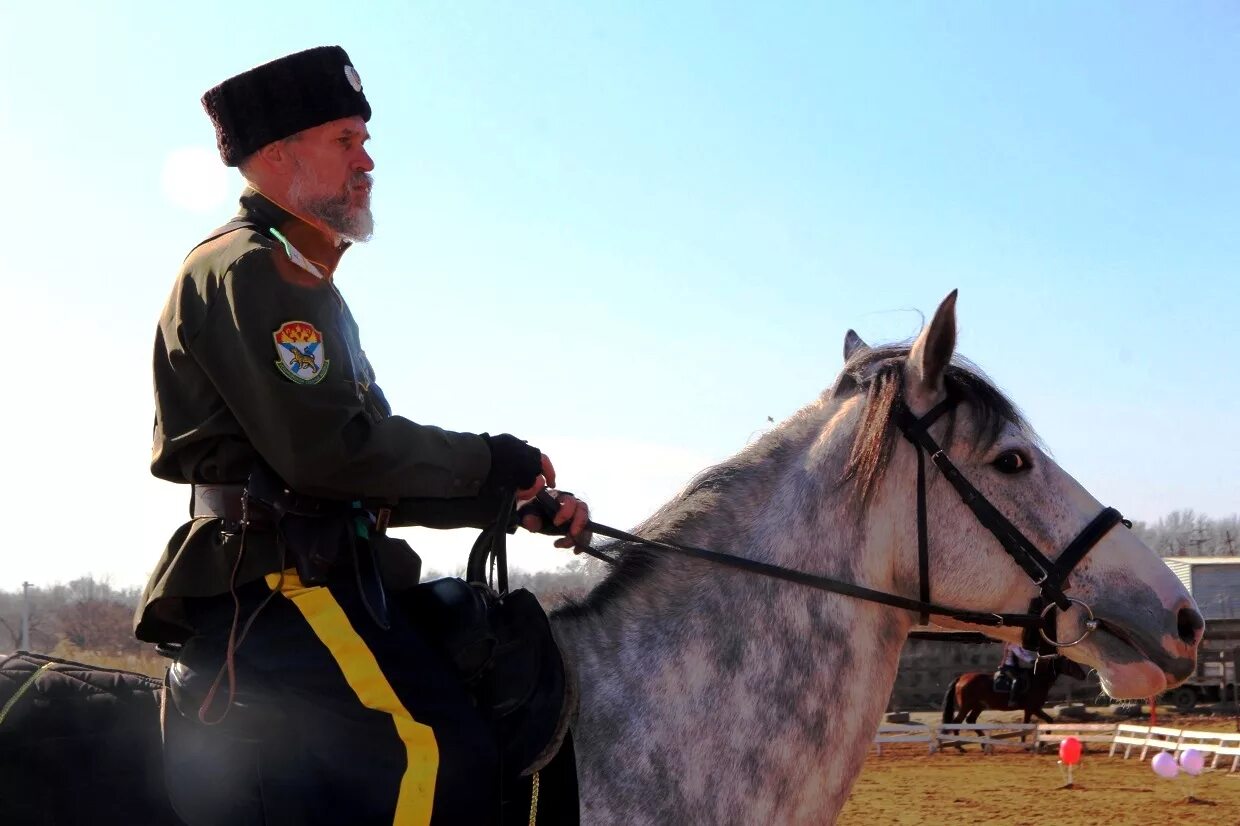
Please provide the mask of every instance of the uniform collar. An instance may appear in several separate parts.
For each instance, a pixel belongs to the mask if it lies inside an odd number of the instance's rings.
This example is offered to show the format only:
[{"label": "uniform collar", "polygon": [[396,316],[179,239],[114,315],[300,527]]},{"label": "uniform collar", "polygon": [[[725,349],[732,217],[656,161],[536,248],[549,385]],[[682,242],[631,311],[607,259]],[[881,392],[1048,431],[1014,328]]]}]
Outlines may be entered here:
[{"label": "uniform collar", "polygon": [[331,281],[341,258],[350,245],[347,241],[335,246],[329,237],[320,230],[276,203],[252,186],[247,186],[241,195],[240,202],[242,209],[239,217],[249,220],[262,227],[276,230],[286,242],[319,270],[325,280]]}]

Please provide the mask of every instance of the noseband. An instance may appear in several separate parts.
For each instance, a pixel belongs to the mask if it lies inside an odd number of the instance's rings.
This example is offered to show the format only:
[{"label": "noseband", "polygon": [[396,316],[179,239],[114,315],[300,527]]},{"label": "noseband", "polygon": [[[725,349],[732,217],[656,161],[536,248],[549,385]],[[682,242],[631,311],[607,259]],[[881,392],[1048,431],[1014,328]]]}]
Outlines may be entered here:
[{"label": "noseband", "polygon": [[[932,614],[975,625],[1023,627],[1023,646],[1031,650],[1043,649],[1038,637],[1047,645],[1060,648],[1078,644],[1099,626],[1088,604],[1064,594],[1066,579],[1073,569],[1113,526],[1119,523],[1132,527],[1115,508],[1107,507],[1085,527],[1053,562],[1046,557],[966,479],[931,435],[928,429],[957,403],[951,394],[919,419],[900,402],[896,412],[896,425],[917,450],[918,464],[917,493],[917,520],[920,588],[917,600],[738,556],[672,542],[647,539],[591,521],[587,528],[594,533],[655,550],[665,551],[827,591],[918,612],[924,625]],[[981,613],[942,606],[930,602],[925,457],[926,453],[969,508],[1038,587],[1041,594],[1031,602],[1028,614]],[[1061,642],[1055,639],[1053,610],[1067,611],[1073,603],[1081,606],[1087,615],[1082,635],[1073,641]],[[553,495],[544,489],[526,508],[532,507],[548,527],[559,506]],[[593,548],[577,548],[614,566],[616,560]],[[483,571],[485,555],[471,554],[471,570]],[[502,545],[503,530],[494,530]]]}]

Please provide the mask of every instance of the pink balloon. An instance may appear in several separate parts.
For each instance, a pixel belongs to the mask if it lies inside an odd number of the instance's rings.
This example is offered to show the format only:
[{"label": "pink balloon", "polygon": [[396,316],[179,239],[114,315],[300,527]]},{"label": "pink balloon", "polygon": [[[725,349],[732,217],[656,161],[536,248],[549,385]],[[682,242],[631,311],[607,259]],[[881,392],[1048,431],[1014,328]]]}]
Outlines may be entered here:
[{"label": "pink balloon", "polygon": [[1166,778],[1173,778],[1177,775],[1179,768],[1174,757],[1169,752],[1160,752],[1151,759],[1151,766],[1154,772],[1160,776]]},{"label": "pink balloon", "polygon": [[1075,737],[1069,736],[1062,740],[1059,748],[1060,759],[1067,765],[1074,765],[1080,761],[1082,749],[1082,745],[1079,739]]},{"label": "pink balloon", "polygon": [[1203,753],[1195,749],[1190,748],[1181,753],[1179,759],[1179,764],[1182,770],[1188,774],[1194,776],[1199,775],[1204,767],[1204,757]]}]

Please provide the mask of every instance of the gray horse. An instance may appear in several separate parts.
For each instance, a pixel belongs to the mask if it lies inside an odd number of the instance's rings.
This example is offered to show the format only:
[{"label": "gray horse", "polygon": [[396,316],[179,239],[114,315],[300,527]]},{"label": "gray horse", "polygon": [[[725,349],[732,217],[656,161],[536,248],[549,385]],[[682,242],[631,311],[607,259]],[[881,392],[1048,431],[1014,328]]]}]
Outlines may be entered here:
[{"label": "gray horse", "polygon": [[[583,824],[819,824],[833,822],[860,769],[895,680],[900,651],[916,613],[619,542],[617,569],[579,604],[554,613],[551,624],[578,689],[579,704],[573,725]],[[904,406],[921,416],[951,392],[960,404],[930,429],[967,478],[1034,543],[1044,549],[1063,549],[1100,510],[1100,504],[1044,453],[1012,404],[972,368],[954,361],[954,292],[912,347],[869,348],[851,331],[845,342],[846,369],[822,397],[734,458],[702,474],[636,531],[649,538],[699,546],[911,598],[919,594],[915,450],[897,431],[892,414]],[[1063,654],[1100,672],[1103,688],[1115,697],[1148,697],[1184,681],[1193,671],[1202,625],[1190,596],[1161,560],[1128,530],[1112,525],[1063,585],[1100,620],[1098,629]],[[931,596],[939,604],[981,613],[1023,612],[1038,589],[933,468],[927,489]],[[47,749],[8,748],[0,741],[0,764],[24,769],[0,774],[10,820],[21,802],[49,822],[77,822],[88,799],[75,761],[31,760]],[[158,772],[155,693],[147,684],[135,707],[142,740],[121,774],[133,787],[113,789],[108,822],[172,822]],[[1085,628],[1084,608],[1057,614],[1056,640],[1076,640]],[[46,747],[46,725],[35,720],[24,731]],[[987,629],[997,640],[1018,641],[1018,628]],[[115,725],[87,732],[106,745]],[[16,736],[11,719],[2,735]]]},{"label": "gray horse", "polygon": [[[618,566],[588,597],[553,615],[553,630],[579,686],[579,711],[574,724],[583,824],[820,824],[834,821],[861,767],[894,683],[901,649],[916,613],[617,542]],[[975,370],[955,358],[955,292],[951,293],[912,347],[869,348],[850,330],[845,342],[845,371],[820,398],[741,453],[704,473],[635,531],[646,537],[704,547],[914,598],[918,592],[916,452],[893,425],[893,412],[901,401],[920,416],[952,392],[961,404],[931,431],[974,486],[1043,551],[1058,552],[1102,509],[1099,503],[1045,453],[1013,405]],[[1123,526],[1110,528],[1064,583],[1070,596],[1090,605],[1101,627],[1063,654],[1100,672],[1104,689],[1116,697],[1147,697],[1181,682],[1193,672],[1202,625],[1192,599],[1155,553]],[[932,468],[928,488],[930,584],[934,602],[979,612],[1021,613],[1039,590]],[[1084,631],[1084,610],[1076,606],[1057,616],[1057,640],[1075,639]],[[1019,641],[1019,628],[987,629],[996,640]],[[945,619],[941,625],[978,629]]]}]

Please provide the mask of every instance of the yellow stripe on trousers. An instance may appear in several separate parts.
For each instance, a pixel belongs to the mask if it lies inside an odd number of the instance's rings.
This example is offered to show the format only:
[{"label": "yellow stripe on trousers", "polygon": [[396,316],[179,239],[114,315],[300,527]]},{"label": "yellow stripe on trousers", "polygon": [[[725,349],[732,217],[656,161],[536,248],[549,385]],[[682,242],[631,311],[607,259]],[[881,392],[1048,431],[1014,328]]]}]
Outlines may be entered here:
[{"label": "yellow stripe on trousers", "polygon": [[411,826],[430,823],[439,757],[437,744],[431,728],[414,720],[399,699],[381,670],[373,653],[353,628],[346,614],[327,587],[305,587],[294,571],[285,571],[282,583],[280,574],[267,574],[266,581],[271,590],[279,589],[300,611],[315,634],[327,648],[340,667],[346,680],[364,706],[391,715],[398,735],[406,746],[407,764],[400,785],[394,821],[397,826]]}]

